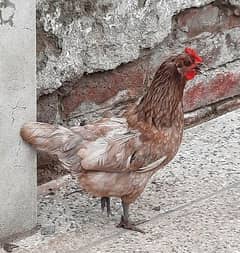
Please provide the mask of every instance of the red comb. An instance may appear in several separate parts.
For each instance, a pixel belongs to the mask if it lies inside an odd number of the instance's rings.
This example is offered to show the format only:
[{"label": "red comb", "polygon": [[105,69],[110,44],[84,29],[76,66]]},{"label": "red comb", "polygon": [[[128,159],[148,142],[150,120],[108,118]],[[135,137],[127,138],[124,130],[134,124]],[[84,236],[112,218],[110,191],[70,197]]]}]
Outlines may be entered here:
[{"label": "red comb", "polygon": [[198,55],[196,51],[191,48],[187,48],[189,47],[185,48],[185,53],[191,56],[195,59],[195,63],[202,63],[203,62],[202,58]]}]

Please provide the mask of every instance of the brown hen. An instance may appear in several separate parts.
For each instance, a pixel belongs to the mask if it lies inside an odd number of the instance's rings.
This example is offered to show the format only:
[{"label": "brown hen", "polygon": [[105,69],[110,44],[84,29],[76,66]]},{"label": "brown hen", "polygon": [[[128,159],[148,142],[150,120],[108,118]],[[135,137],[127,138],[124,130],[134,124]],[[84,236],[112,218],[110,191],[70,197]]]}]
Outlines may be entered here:
[{"label": "brown hen", "polygon": [[198,72],[202,60],[193,49],[187,48],[183,53],[169,58],[163,62],[157,71],[151,84],[146,93],[137,103],[124,113],[121,118],[105,118],[94,123],[83,126],[72,127],[68,129],[58,125],[52,125],[45,123],[34,122],[24,124],[21,130],[21,135],[24,140],[38,150],[57,156],[62,165],[77,177],[82,188],[93,195],[102,198],[102,209],[106,204],[108,213],[110,212],[110,196],[118,197],[122,199],[123,213],[119,227],[140,231],[142,231],[130,223],[128,211],[130,203],[131,205],[143,191],[150,177],[158,170],[162,168],[173,159],[177,152],[181,142],[182,138],[184,122],[182,101],[184,88],[187,81],[193,79]]}]

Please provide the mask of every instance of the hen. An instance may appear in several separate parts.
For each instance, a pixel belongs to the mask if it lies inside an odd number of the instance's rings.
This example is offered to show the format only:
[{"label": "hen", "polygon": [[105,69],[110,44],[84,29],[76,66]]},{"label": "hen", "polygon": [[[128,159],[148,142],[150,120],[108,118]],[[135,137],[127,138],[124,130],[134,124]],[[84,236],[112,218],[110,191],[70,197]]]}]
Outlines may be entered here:
[{"label": "hen", "polygon": [[169,58],[163,62],[157,71],[152,82],[147,91],[137,103],[122,114],[122,118],[104,118],[92,124],[68,128],[57,125],[51,125],[46,123],[32,122],[24,124],[21,130],[21,137],[36,149],[57,156],[63,166],[77,177],[82,188],[93,195],[101,198],[102,208],[107,206],[108,214],[110,211],[110,196],[118,197],[122,199],[123,214],[118,227],[141,231],[129,221],[129,205],[134,202],[143,191],[150,177],[158,170],[165,166],[175,156],[181,143],[184,123],[183,106],[182,101],[184,88],[187,81],[193,79],[198,72],[203,59],[191,48],[186,48],[183,53]]}]

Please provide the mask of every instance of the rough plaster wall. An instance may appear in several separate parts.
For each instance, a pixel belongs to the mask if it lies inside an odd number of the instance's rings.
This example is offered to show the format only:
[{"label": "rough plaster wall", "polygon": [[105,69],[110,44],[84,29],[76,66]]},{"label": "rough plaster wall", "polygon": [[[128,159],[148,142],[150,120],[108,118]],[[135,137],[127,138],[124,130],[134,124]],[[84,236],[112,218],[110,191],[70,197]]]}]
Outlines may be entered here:
[{"label": "rough plaster wall", "polygon": [[172,28],[172,16],[184,9],[192,7],[196,7],[213,2],[208,0],[197,0],[153,1],[122,0],[118,1],[111,0],[105,1],[80,1],[72,0],[66,1],[43,0],[38,2],[39,20],[39,28],[55,37],[55,45],[61,53],[57,54],[53,52],[47,54],[48,59],[44,68],[38,72],[38,82],[39,94],[51,92],[61,86],[63,82],[77,76],[79,77],[85,73],[91,73],[113,69],[122,64],[138,59],[141,55],[143,49],[148,49],[156,47],[159,44],[168,36]]},{"label": "rough plaster wall", "polygon": [[35,39],[36,35],[35,26],[35,0],[0,0],[0,160],[1,158],[0,170],[0,238],[5,237],[31,229],[36,225],[36,203],[37,199],[36,176],[36,168],[35,153],[28,146],[24,144],[19,135],[20,128],[24,122],[35,120],[36,109],[35,72]]},{"label": "rough plaster wall", "polygon": [[[37,0],[37,57],[38,101],[38,120],[54,123],[55,122],[75,125],[85,123],[113,113],[117,113],[121,108],[136,100],[150,81],[159,64],[169,55],[180,52],[187,46],[195,47],[206,63],[205,74],[190,82],[186,89],[184,100],[184,107],[186,112],[199,111],[191,116],[191,122],[209,114],[217,114],[216,105],[227,110],[237,107],[240,90],[240,0],[176,0],[172,1],[164,0],[84,0],[80,1],[74,0]],[[217,103],[233,98],[237,97],[234,104],[230,103],[225,107]]]}]

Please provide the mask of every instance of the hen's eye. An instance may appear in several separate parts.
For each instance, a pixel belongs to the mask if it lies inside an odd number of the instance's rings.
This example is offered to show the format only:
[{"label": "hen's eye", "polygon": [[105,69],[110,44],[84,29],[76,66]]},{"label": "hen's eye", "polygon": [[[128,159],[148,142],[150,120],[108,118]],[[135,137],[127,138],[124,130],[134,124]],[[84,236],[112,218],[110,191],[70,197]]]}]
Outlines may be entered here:
[{"label": "hen's eye", "polygon": [[183,66],[182,62],[178,63],[177,66],[178,68],[182,68]]},{"label": "hen's eye", "polygon": [[188,67],[189,66],[192,64],[190,60],[186,59],[184,62],[184,65]]}]

